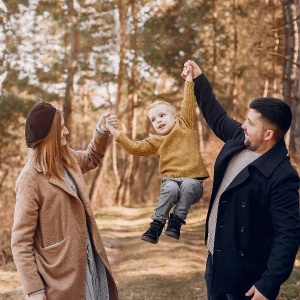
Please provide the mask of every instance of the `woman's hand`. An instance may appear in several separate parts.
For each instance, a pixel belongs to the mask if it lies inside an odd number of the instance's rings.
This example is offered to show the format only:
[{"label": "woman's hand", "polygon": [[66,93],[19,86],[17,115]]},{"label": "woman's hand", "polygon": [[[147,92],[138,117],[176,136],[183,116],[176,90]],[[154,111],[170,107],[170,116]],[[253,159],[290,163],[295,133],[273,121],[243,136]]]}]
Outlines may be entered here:
[{"label": "woman's hand", "polygon": [[101,130],[108,132],[109,132],[109,130],[106,126],[106,118],[112,114],[110,113],[103,113],[100,117],[98,124],[99,124]]}]

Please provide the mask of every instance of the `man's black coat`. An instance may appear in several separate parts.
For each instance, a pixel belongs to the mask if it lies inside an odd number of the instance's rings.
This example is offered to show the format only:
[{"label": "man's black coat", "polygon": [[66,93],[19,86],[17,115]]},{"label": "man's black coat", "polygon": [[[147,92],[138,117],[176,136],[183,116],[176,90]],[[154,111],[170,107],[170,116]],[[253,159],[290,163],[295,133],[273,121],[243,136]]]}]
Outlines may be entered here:
[{"label": "man's black coat", "polygon": [[[272,300],[276,299],[281,285],[290,275],[299,245],[300,235],[299,204],[299,176],[290,163],[285,142],[281,141],[240,172],[223,193],[220,198],[217,221],[213,261],[213,276],[212,289],[213,293],[246,293],[253,284],[266,298]],[[240,123],[228,117],[226,113],[213,94],[210,84],[203,74],[201,75],[195,79],[195,93],[198,104],[206,121],[217,137],[225,143],[218,156],[215,163],[213,188],[206,223],[206,238],[207,240],[208,220],[214,200],[229,162],[233,155],[245,148],[244,141],[245,135]]]}]

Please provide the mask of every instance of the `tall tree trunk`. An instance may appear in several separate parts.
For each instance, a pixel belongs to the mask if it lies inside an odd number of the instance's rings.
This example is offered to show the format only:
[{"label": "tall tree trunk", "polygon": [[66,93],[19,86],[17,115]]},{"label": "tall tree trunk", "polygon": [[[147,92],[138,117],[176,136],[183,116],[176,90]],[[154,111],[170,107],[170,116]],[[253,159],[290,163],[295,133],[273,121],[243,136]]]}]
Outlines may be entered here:
[{"label": "tall tree trunk", "polygon": [[216,4],[216,0],[213,0],[212,2],[213,14],[213,53],[213,72],[211,82],[212,86],[214,85],[216,78],[217,70],[218,72],[217,65],[217,58],[218,40],[218,14]]},{"label": "tall tree trunk", "polygon": [[299,172],[300,168],[300,113],[300,66],[299,47],[300,31],[299,33],[300,25],[300,0],[288,1],[290,0],[283,0],[283,7],[286,26],[285,32],[286,32],[286,51],[285,55],[287,59],[285,61],[283,89],[283,95],[285,100],[291,107],[293,115],[293,120],[290,131],[289,142],[289,153],[295,166]]},{"label": "tall tree trunk", "polygon": [[68,70],[66,84],[66,89],[63,107],[65,123],[70,132],[67,140],[72,141],[72,105],[74,97],[74,77],[77,69],[78,41],[78,32],[77,23],[78,25],[77,13],[74,8],[74,4],[73,0],[67,0],[68,22],[67,37],[68,35],[67,42],[70,49],[67,70]]},{"label": "tall tree trunk", "polygon": [[[139,49],[138,42],[139,31],[138,20],[138,4],[136,0],[131,0],[130,5],[134,31],[131,38],[132,49],[134,52],[131,71],[131,76],[128,87],[128,104],[126,112],[127,114],[127,127],[128,133],[132,140],[136,140],[136,123],[137,119],[136,115],[135,108],[137,101],[137,77],[139,73],[138,66]],[[132,187],[134,183],[134,165],[136,160],[134,156],[129,154],[127,168],[124,175],[123,190],[122,200],[123,204],[128,205],[131,203]]]},{"label": "tall tree trunk", "polygon": [[7,20],[6,15],[7,9],[4,3],[3,2],[3,7],[0,7],[0,25],[1,27],[0,42],[3,46],[2,55],[2,57],[0,57],[0,97],[2,94],[2,84],[8,74],[7,70],[8,68],[8,64],[6,59],[7,51],[7,46],[6,42],[7,36],[7,30],[6,26]]},{"label": "tall tree trunk", "polygon": [[[126,71],[126,67],[125,63],[127,47],[127,22],[126,18],[127,14],[127,5],[126,1],[122,0],[117,1],[119,16],[119,31],[120,35],[119,37],[120,41],[119,58],[119,68],[118,72],[117,93],[117,98],[115,108],[115,113],[118,114],[120,105],[122,101],[122,97],[124,86],[124,82]],[[123,172],[120,176],[117,164],[117,153],[116,144],[114,141],[112,150],[113,152],[113,168],[117,183],[116,186],[115,203],[121,206],[120,199],[120,194],[122,186],[123,177],[125,172]],[[126,155],[123,168],[127,167],[127,157]]]}]

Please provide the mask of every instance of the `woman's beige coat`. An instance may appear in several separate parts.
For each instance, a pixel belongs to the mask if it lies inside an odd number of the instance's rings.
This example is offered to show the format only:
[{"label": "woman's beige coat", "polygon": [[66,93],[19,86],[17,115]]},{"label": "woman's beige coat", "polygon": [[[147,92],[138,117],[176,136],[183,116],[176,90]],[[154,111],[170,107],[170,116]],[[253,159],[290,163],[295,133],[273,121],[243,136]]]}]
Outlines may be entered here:
[{"label": "woman's beige coat", "polygon": [[91,209],[90,202],[84,179],[82,174],[98,166],[102,160],[110,137],[100,135],[94,131],[93,137],[86,151],[72,151],[77,163],[76,170],[67,169],[76,184],[81,199],[74,192],[66,181],[43,175],[41,167],[33,163],[32,154],[29,154],[28,161],[21,172],[16,183],[16,203],[12,236],[12,249],[14,259],[25,295],[41,289],[46,288],[47,300],[83,300],[85,293],[85,280],[87,260],[87,221],[91,230],[91,236],[98,254],[105,266],[108,280],[110,299],[118,299],[117,290],[110,268],[106,253]]}]

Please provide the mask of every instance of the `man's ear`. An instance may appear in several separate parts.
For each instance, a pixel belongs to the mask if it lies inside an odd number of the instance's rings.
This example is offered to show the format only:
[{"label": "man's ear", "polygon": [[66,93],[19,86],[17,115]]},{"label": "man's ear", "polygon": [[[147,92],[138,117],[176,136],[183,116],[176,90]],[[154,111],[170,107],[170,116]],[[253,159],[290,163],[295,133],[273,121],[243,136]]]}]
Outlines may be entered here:
[{"label": "man's ear", "polygon": [[266,129],[264,136],[265,134],[265,139],[266,141],[271,140],[274,136],[275,133],[274,130],[268,129],[267,131]]}]

